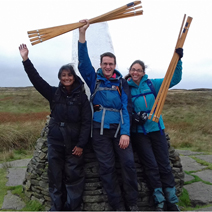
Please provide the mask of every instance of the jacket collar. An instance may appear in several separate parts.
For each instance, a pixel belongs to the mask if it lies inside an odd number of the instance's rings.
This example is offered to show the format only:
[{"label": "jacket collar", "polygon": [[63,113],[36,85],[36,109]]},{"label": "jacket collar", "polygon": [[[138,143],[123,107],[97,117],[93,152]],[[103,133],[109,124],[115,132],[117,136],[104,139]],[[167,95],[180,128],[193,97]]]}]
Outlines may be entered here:
[{"label": "jacket collar", "polygon": [[128,81],[129,86],[138,88],[139,87],[140,87],[140,85],[148,79],[148,75],[146,73],[142,78],[139,84],[139,86],[133,81],[131,77]]},{"label": "jacket collar", "polygon": [[[97,71],[97,78],[101,80],[105,80],[104,81],[108,79],[105,77],[101,68],[100,67]],[[112,77],[109,79],[107,80],[118,80],[122,77],[121,73],[117,70],[115,68],[114,73],[116,74],[115,78],[113,77]]]}]

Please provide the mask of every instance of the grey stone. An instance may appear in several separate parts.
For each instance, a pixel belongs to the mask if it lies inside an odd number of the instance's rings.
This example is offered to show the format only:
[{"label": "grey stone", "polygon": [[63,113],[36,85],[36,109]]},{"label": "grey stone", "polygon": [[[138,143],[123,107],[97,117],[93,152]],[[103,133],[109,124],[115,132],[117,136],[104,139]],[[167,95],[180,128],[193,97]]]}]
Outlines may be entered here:
[{"label": "grey stone", "polygon": [[[31,159],[20,159],[22,160],[17,160],[9,162],[6,162],[6,166],[7,165],[10,167],[26,167]],[[0,168],[3,168],[3,166],[4,165],[0,164]]]},{"label": "grey stone", "polygon": [[212,170],[204,170],[199,172],[193,173],[193,174],[201,178],[202,180],[212,183]]},{"label": "grey stone", "polygon": [[17,196],[12,194],[11,191],[7,191],[7,194],[4,198],[3,204],[1,209],[8,210],[21,210],[24,206],[25,208],[25,204],[21,199],[21,198]]},{"label": "grey stone", "polygon": [[22,185],[25,177],[26,169],[27,168],[9,168],[8,171],[8,176],[7,174],[8,179],[8,183],[7,181],[6,186],[13,186]]},{"label": "grey stone", "polygon": [[187,185],[185,185],[184,188],[188,191],[190,200],[192,205],[194,206],[198,205],[202,205],[211,204],[212,202],[212,186],[210,185],[205,184],[201,182],[197,182]]},{"label": "grey stone", "polygon": [[196,157],[209,163],[212,163],[212,155],[197,155],[194,157]]},{"label": "grey stone", "polygon": [[187,182],[193,180],[195,178],[193,176],[186,174],[185,175],[184,181]]},{"label": "grey stone", "polygon": [[193,159],[188,156],[181,156],[181,161],[183,168],[184,171],[196,171],[200,170],[204,168],[206,168],[206,166],[204,166],[198,163]]},{"label": "grey stone", "polygon": [[91,196],[83,196],[83,202],[86,203],[95,203],[104,202],[106,198],[105,197],[104,195],[93,195]]},{"label": "grey stone", "polygon": [[26,167],[31,159],[22,159],[20,160],[16,160],[9,163],[13,166],[11,167]]},{"label": "grey stone", "polygon": [[188,150],[177,150],[179,149],[175,150],[180,154],[186,156],[196,155],[205,154],[202,152],[195,152]]}]

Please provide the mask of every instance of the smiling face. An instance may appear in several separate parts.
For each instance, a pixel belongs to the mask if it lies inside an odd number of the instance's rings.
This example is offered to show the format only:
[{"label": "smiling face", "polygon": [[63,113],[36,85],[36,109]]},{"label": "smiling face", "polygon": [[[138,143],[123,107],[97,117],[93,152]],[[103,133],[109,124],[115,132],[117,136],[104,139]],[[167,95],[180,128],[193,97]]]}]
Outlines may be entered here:
[{"label": "smiling face", "polygon": [[113,74],[116,66],[114,58],[107,56],[106,56],[102,58],[102,61],[100,65],[102,69],[103,73],[106,78],[108,78],[112,77]]},{"label": "smiling face", "polygon": [[133,81],[138,85],[139,85],[142,78],[145,74],[141,65],[137,63],[136,63],[131,67],[130,72],[130,74]]},{"label": "smiling face", "polygon": [[73,75],[72,73],[71,75],[71,71],[65,70],[64,69],[61,73],[60,77],[60,81],[62,85],[66,87],[67,90],[69,90],[73,84],[75,80],[74,76]]}]

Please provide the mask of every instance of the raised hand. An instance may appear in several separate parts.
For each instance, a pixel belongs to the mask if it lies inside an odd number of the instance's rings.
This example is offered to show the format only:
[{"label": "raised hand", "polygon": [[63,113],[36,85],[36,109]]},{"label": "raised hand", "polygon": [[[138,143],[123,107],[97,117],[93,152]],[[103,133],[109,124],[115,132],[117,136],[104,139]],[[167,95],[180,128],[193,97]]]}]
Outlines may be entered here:
[{"label": "raised hand", "polygon": [[24,62],[25,61],[29,58],[28,57],[29,51],[26,45],[27,44],[21,44],[19,47],[20,54]]},{"label": "raised hand", "polygon": [[79,21],[81,23],[87,23],[85,25],[79,28],[79,32],[85,33],[85,32],[89,26],[90,25],[88,19],[84,19]]},{"label": "raised hand", "polygon": [[83,23],[87,23],[85,25],[79,28],[79,41],[80,43],[84,43],[85,41],[85,35],[86,31],[89,26],[89,22],[88,19],[85,19],[78,22]]}]

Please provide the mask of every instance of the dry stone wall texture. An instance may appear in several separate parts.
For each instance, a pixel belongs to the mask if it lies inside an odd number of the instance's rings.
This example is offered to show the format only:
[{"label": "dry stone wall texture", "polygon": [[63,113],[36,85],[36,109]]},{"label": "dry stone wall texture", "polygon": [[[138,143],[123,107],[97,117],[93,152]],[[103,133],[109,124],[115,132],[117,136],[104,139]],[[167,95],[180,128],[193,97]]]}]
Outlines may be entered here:
[{"label": "dry stone wall texture", "polygon": [[[47,154],[47,130],[48,120],[46,125],[41,134],[41,137],[37,140],[33,157],[30,161],[27,167],[24,183],[24,191],[27,197],[32,200],[36,200],[45,206],[48,211],[50,207],[51,201],[49,196],[48,187],[48,178],[47,171],[48,167]],[[80,208],[85,211],[110,211],[111,209],[109,205],[108,206],[107,196],[102,186],[98,171],[98,163],[91,145],[89,143],[85,149],[84,148],[85,170],[86,180],[83,197],[83,202]],[[144,171],[139,162],[137,155],[135,153],[135,162],[137,170],[138,181],[139,189],[139,193],[138,206],[141,211],[149,211],[154,210],[153,200],[151,194],[151,192],[146,181]],[[178,197],[181,194],[184,182],[184,174],[181,163],[180,159],[179,154],[174,148],[170,146],[169,137],[170,136],[166,135],[169,146],[169,155],[170,162],[175,179],[177,193]],[[116,165],[120,185],[122,188],[121,173],[120,166],[117,159]]]}]

